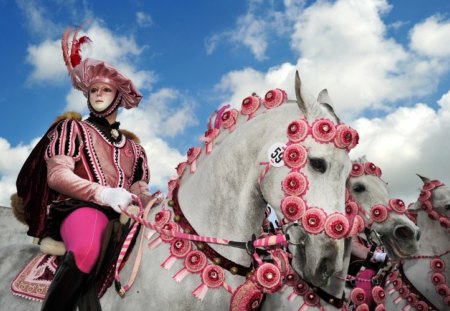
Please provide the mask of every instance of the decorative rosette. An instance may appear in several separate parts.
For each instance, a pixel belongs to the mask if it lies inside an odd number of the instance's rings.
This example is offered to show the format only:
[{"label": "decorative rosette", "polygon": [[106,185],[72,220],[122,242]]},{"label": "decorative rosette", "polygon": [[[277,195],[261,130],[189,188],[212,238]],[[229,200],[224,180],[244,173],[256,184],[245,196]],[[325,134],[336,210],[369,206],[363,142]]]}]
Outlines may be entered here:
[{"label": "decorative rosette", "polygon": [[290,145],[285,149],[283,158],[286,165],[290,168],[300,168],[304,166],[306,164],[307,160],[307,151],[305,147],[299,144],[293,144],[291,145]]},{"label": "decorative rosette", "polygon": [[330,237],[334,239],[338,239],[342,238],[347,235],[347,234],[349,230],[349,222],[347,218],[341,214],[339,213],[335,213],[328,216],[325,222],[325,233]]},{"label": "decorative rosette", "polygon": [[375,222],[381,223],[382,222],[386,220],[388,216],[388,212],[386,207],[384,205],[380,204],[375,204],[371,209],[370,213],[371,219]]},{"label": "decorative rosette", "polygon": [[187,152],[187,161],[189,165],[190,163],[190,172],[193,173],[195,172],[196,168],[196,161],[199,156],[201,152],[201,148],[199,147],[191,147]]},{"label": "decorative rosette", "polygon": [[290,172],[283,181],[282,183],[282,187],[285,193],[288,195],[300,196],[306,192],[308,188],[308,182],[306,177],[303,173],[297,172]]},{"label": "decorative rosette", "polygon": [[445,269],[445,262],[440,258],[435,258],[431,260],[430,264],[430,268],[435,272],[443,272]]},{"label": "decorative rosette", "polygon": [[236,123],[238,115],[238,111],[235,109],[231,109],[226,111],[221,115],[221,125],[224,129],[228,129],[232,130],[234,127]]},{"label": "decorative rosette", "polygon": [[337,148],[344,149],[348,149],[352,145],[353,139],[353,132],[348,126],[343,124],[340,124],[336,126],[336,135],[334,139],[334,143]]},{"label": "decorative rosette", "polygon": [[172,216],[172,212],[170,210],[164,209],[163,209],[155,215],[155,225],[157,228],[161,228],[167,223],[168,223]]},{"label": "decorative rosette", "polygon": [[363,232],[366,226],[364,219],[359,215],[356,215],[354,218],[352,227],[349,234],[350,236]]},{"label": "decorative rosette", "polygon": [[305,305],[310,306],[320,306],[320,298],[314,291],[310,291],[303,296],[304,300],[304,305],[300,307],[299,311],[300,310],[304,310],[301,308]]},{"label": "decorative rosette", "polygon": [[357,202],[356,202],[352,200],[347,200],[345,209],[345,213],[347,217],[353,217],[359,214],[360,208]]},{"label": "decorative rosette", "polygon": [[352,141],[351,145],[346,149],[349,150],[350,150],[357,146],[359,142],[359,134],[355,129],[351,128],[350,129],[353,133],[352,137]]},{"label": "decorative rosette", "polygon": [[247,280],[234,291],[231,298],[230,307],[230,311],[248,311],[259,310],[264,296],[261,290],[257,287],[255,283],[250,280]]},{"label": "decorative rosette", "polygon": [[178,184],[178,179],[172,179],[168,181],[168,192],[167,196],[168,198],[172,198],[172,195],[173,191]]},{"label": "decorative rosette", "polygon": [[392,282],[394,287],[397,291],[403,286],[403,281],[399,278],[396,279]]},{"label": "decorative rosette", "polygon": [[296,284],[299,280],[299,276],[295,273],[290,273],[286,275],[285,280],[287,286],[292,286],[292,287],[296,285]]},{"label": "decorative rosette", "polygon": [[288,138],[293,142],[297,142],[296,143],[304,141],[308,134],[309,125],[305,119],[300,119],[302,120],[296,120],[292,122],[288,125],[287,134]]},{"label": "decorative rosette", "polygon": [[404,286],[401,286],[398,290],[400,297],[404,298],[405,299],[410,293],[410,292],[406,285],[402,285]]},{"label": "decorative rosette", "polygon": [[446,278],[445,277],[442,273],[438,272],[437,272],[432,275],[432,282],[435,286],[436,285],[442,284],[446,282]]},{"label": "decorative rosette", "polygon": [[382,304],[378,305],[377,305],[374,310],[375,311],[386,311],[386,309],[384,305]]},{"label": "decorative rosette", "polygon": [[428,217],[433,220],[438,220],[440,216],[439,213],[434,210],[433,210],[429,212],[428,213]]},{"label": "decorative rosette", "polygon": [[415,307],[417,304],[419,300],[418,299],[416,294],[414,293],[410,293],[406,298],[407,301],[410,306]]},{"label": "decorative rosette", "polygon": [[207,263],[207,259],[205,254],[198,250],[191,250],[186,256],[184,262],[184,268],[177,272],[173,277],[177,282],[181,282],[181,281],[187,274],[191,273],[196,274],[194,273],[199,273],[206,267]]},{"label": "decorative rosette", "polygon": [[381,171],[374,163],[370,162],[366,162],[365,164],[364,162],[364,169],[366,173],[367,174],[377,176],[381,176]]},{"label": "decorative rosette", "polygon": [[400,199],[390,199],[389,202],[389,206],[396,212],[400,214],[402,214],[406,212],[406,206],[404,202]]},{"label": "decorative rosette", "polygon": [[354,177],[358,177],[363,175],[364,173],[364,165],[362,163],[354,162],[352,164],[352,169],[350,175],[350,176]]},{"label": "decorative rosette", "polygon": [[446,284],[440,284],[436,286],[436,292],[441,296],[449,296],[450,294],[450,289],[448,285]]},{"label": "decorative rosette", "polygon": [[192,245],[190,241],[182,239],[177,239],[171,242],[170,251],[171,254],[161,265],[164,269],[169,270],[173,265],[177,259],[179,259],[183,258],[191,251],[192,247]]},{"label": "decorative rosette", "polygon": [[379,286],[374,286],[372,290],[372,296],[376,304],[380,304],[384,303],[386,296],[385,292],[383,288]]},{"label": "decorative rosette", "polygon": [[[162,212],[160,212],[156,215],[155,216],[155,221],[157,216],[159,219],[158,223],[157,228],[164,230],[175,231],[175,232],[179,231],[179,227],[176,223],[172,222],[165,222],[167,217],[167,213],[165,213],[170,211],[164,209],[164,213],[159,216],[157,215]],[[160,235],[147,244],[150,249],[153,249],[160,245],[162,241],[169,243],[175,239],[173,236],[160,233]],[[159,228],[158,225],[162,225]]]},{"label": "decorative rosette", "polygon": [[254,114],[258,109],[260,106],[261,102],[261,98],[255,95],[254,95],[246,97],[242,102],[241,110],[241,114],[248,115],[248,119],[252,118]]},{"label": "decorative rosette", "polygon": [[416,303],[415,308],[418,311],[427,311],[429,308],[426,302],[420,300]]},{"label": "decorative rosette", "polygon": [[193,291],[193,295],[197,298],[202,301],[204,298],[209,288],[218,288],[224,286],[231,294],[232,290],[224,281],[225,276],[222,268],[218,266],[210,264],[206,266],[203,270],[201,275],[202,283]]},{"label": "decorative rosette", "polygon": [[350,296],[351,301],[357,306],[365,302],[366,296],[364,291],[362,288],[356,287],[351,291]]},{"label": "decorative rosette", "polygon": [[449,218],[445,216],[441,216],[440,218],[439,216],[439,221],[441,226],[445,228],[450,228],[450,220]]},{"label": "decorative rosette", "polygon": [[303,279],[299,279],[293,289],[293,292],[288,296],[288,300],[292,302],[297,296],[302,296],[306,294],[309,290],[309,286]]},{"label": "decorative rosette", "polygon": [[305,202],[302,198],[294,196],[289,196],[284,198],[281,204],[281,207],[283,214],[287,220],[291,222],[294,221],[298,220],[303,216],[305,211],[307,207]]},{"label": "decorative rosette", "polygon": [[281,286],[281,273],[278,267],[271,263],[264,263],[258,267],[255,275],[257,283],[262,287],[263,287],[265,292],[272,293],[279,289]]},{"label": "decorative rosette", "polygon": [[[177,232],[179,231],[179,227],[176,223],[171,221],[163,225],[161,229],[166,230]],[[172,242],[175,238],[172,236],[164,234],[160,234],[160,238],[165,242],[168,243]]]},{"label": "decorative rosette", "polygon": [[215,128],[211,128],[207,130],[201,140],[205,142],[206,155],[207,154],[209,154],[212,150],[213,142],[215,138],[219,135],[220,131],[220,130]]},{"label": "decorative rosette", "polygon": [[186,162],[182,162],[177,165],[176,169],[178,176],[181,176],[183,174],[186,167],[188,163]]},{"label": "decorative rosette", "polygon": [[358,305],[355,309],[355,311],[370,311],[369,306],[365,303]]},{"label": "decorative rosette", "polygon": [[317,234],[321,233],[324,229],[325,222],[326,220],[326,216],[325,212],[321,209],[316,207],[312,207],[305,211],[304,215],[301,220],[302,220],[302,225],[306,232],[313,234]]},{"label": "decorative rosette", "polygon": [[267,92],[264,98],[263,103],[266,108],[269,109],[279,106],[287,101],[287,95],[285,91],[281,89],[277,88]]},{"label": "decorative rosette", "polygon": [[431,191],[423,190],[422,190],[420,194],[418,199],[420,202],[424,202],[430,199],[431,195]]},{"label": "decorative rosette", "polygon": [[334,124],[331,120],[327,119],[320,119],[315,121],[314,121],[312,125],[312,135],[315,140],[321,143],[324,143],[329,142],[334,139],[334,138],[336,134],[336,128]]},{"label": "decorative rosette", "polygon": [[433,207],[430,201],[427,200],[427,201],[422,202],[421,207],[422,209],[428,213],[432,211],[433,209]]},{"label": "decorative rosette", "polygon": [[398,271],[395,271],[391,272],[388,276],[387,280],[389,281],[387,282],[392,282],[396,280],[398,277]]}]

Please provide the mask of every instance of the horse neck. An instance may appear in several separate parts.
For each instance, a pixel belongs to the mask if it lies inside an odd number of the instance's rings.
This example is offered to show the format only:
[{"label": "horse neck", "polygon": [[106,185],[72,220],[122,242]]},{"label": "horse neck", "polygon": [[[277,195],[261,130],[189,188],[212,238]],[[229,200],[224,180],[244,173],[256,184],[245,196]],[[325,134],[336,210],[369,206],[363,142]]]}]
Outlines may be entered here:
[{"label": "horse neck", "polygon": [[429,252],[426,254],[440,254],[450,249],[450,236],[447,230],[440,225],[438,221],[430,219],[427,213],[423,210],[419,210],[417,216],[417,224],[421,231],[420,244],[419,254],[425,254],[425,252]]}]

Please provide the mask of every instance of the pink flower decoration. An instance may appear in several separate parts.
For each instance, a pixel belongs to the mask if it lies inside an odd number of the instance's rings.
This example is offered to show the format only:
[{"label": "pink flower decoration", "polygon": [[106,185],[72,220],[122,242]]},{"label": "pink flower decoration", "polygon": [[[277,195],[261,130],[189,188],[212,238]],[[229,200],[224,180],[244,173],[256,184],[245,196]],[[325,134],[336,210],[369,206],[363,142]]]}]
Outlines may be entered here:
[{"label": "pink flower decoration", "polygon": [[433,220],[438,220],[440,216],[439,213],[433,210],[429,212],[428,213],[428,217]]},{"label": "pink flower decoration", "polygon": [[181,162],[181,164],[180,162],[176,168],[178,176],[181,176],[183,173],[187,165],[187,162]]},{"label": "pink flower decoration", "polygon": [[430,201],[427,200],[427,201],[422,202],[421,208],[425,211],[427,212],[431,212],[433,209],[433,207]]},{"label": "pink flower decoration", "polygon": [[397,278],[397,279],[393,281],[393,284],[394,288],[398,291],[403,285],[403,281],[399,278]]},{"label": "pink flower decoration", "polygon": [[404,285],[402,286],[398,289],[399,294],[402,298],[406,298],[410,293],[409,289]]},{"label": "pink flower decoration", "polygon": [[429,181],[431,182],[424,183],[423,188],[422,186],[422,190],[429,191],[430,191],[436,187],[433,182]]},{"label": "pink flower decoration", "polygon": [[204,253],[201,252],[197,250],[191,250],[187,255],[184,262],[184,265],[189,272],[194,273],[198,273],[204,269],[206,267],[207,263],[207,259]]},{"label": "pink flower decoration", "polygon": [[172,241],[170,249],[171,254],[174,256],[178,258],[183,258],[191,251],[192,247],[192,245],[190,241],[182,239],[177,239],[173,241]]},{"label": "pink flower decoration", "polygon": [[294,288],[294,291],[297,295],[302,296],[306,294],[309,290],[309,286],[308,285],[305,281],[301,279],[301,281],[300,279]]},{"label": "pink flower decoration", "polygon": [[379,286],[375,286],[372,290],[372,296],[375,302],[378,304],[384,303],[386,296],[385,292],[383,288]]},{"label": "pink flower decoration", "polygon": [[199,147],[192,147],[188,150],[187,154],[187,158],[188,158],[187,162],[191,165],[190,170],[191,173],[194,173],[196,169],[196,161],[199,156],[201,152],[201,148]]},{"label": "pink flower decoration", "polygon": [[371,209],[370,214],[373,221],[376,222],[380,223],[386,220],[388,216],[388,212],[386,207],[384,205],[378,204],[376,205],[374,205]]},{"label": "pink flower decoration", "polygon": [[416,305],[415,306],[416,310],[419,311],[428,311],[429,307],[428,307],[427,303],[426,303],[423,301],[418,301]]},{"label": "pink flower decoration", "polygon": [[364,290],[362,288],[356,287],[351,291],[350,296],[351,301],[356,305],[358,305],[362,304],[365,300],[366,295],[365,294]]},{"label": "pink flower decoration", "polygon": [[297,120],[292,122],[288,125],[287,134],[288,137],[291,141],[296,142],[300,142],[304,140],[307,136],[308,134],[308,130],[309,126],[306,120],[304,119],[300,119],[302,120]]},{"label": "pink flower decoration", "polygon": [[371,162],[368,162],[364,163],[364,169],[366,173],[367,174],[377,176],[377,166]]},{"label": "pink flower decoration", "polygon": [[341,124],[336,127],[336,135],[334,139],[334,143],[337,148],[345,149],[350,147],[353,141],[353,133],[349,127],[343,124]]},{"label": "pink flower decoration", "polygon": [[284,191],[287,195],[301,195],[305,193],[308,188],[308,183],[307,179],[303,173],[297,172],[290,172],[283,181],[282,183],[282,187]]},{"label": "pink flower decoration", "polygon": [[287,220],[291,222],[300,219],[303,215],[306,209],[306,204],[305,202],[302,198],[294,196],[288,196],[283,199],[281,204],[281,208],[283,213]]},{"label": "pink flower decoration", "polygon": [[392,282],[398,278],[398,272],[396,271],[391,272],[388,276],[388,281]]},{"label": "pink flower decoration", "polygon": [[298,275],[295,273],[290,273],[285,277],[286,285],[291,286],[295,286],[299,279]]},{"label": "pink flower decoration", "polygon": [[396,212],[402,214],[406,212],[406,206],[404,202],[400,199],[390,199],[389,202],[389,206]]},{"label": "pink flower decoration", "polygon": [[427,201],[431,196],[431,192],[429,191],[422,190],[419,196],[418,200],[421,202]]},{"label": "pink flower decoration", "polygon": [[436,286],[436,291],[439,295],[443,296],[447,296],[450,295],[450,289],[448,285],[446,284],[440,284]]},{"label": "pink flower decoration", "polygon": [[202,277],[203,283],[204,283],[210,288],[217,288],[223,285],[224,279],[224,274],[223,269],[215,265],[211,265],[206,266],[203,271],[202,273]]},{"label": "pink flower decoration", "polygon": [[355,162],[354,161],[352,165],[352,169],[350,175],[350,176],[354,177],[358,177],[363,175],[364,173],[364,165],[361,163]]},{"label": "pink flower decoration", "polygon": [[[179,231],[179,227],[176,223],[171,221],[163,225],[162,228],[164,230],[174,231],[178,232]],[[167,235],[166,235],[162,233],[160,236],[161,240],[162,240],[167,243],[169,243],[175,239],[173,236]]]},{"label": "pink flower decoration", "polygon": [[170,210],[169,210],[163,209],[165,210],[162,210],[155,215],[155,225],[157,228],[161,228],[167,223],[168,223],[172,216],[172,214]]},{"label": "pink flower decoration", "polygon": [[206,154],[209,154],[212,150],[213,142],[215,138],[219,135],[220,131],[220,130],[215,128],[211,128],[206,131],[204,137],[201,138],[201,140],[205,142],[206,152]]},{"label": "pink flower decoration", "polygon": [[334,139],[334,138],[336,134],[336,128],[334,124],[331,120],[327,119],[320,119],[313,122],[312,127],[312,134],[313,138],[322,143],[329,142]]},{"label": "pink flower decoration", "polygon": [[305,211],[304,215],[302,218],[302,224],[304,228],[308,233],[315,234],[321,233],[324,229],[325,219],[326,221],[326,215],[324,211],[316,207],[309,209]]},{"label": "pink flower decoration", "polygon": [[246,97],[242,102],[241,110],[241,114],[248,115],[250,119],[260,106],[261,102],[261,98],[257,96],[254,95]]},{"label": "pink flower decoration", "polygon": [[233,127],[236,124],[238,113],[239,112],[235,109],[231,109],[229,110],[224,112],[221,117],[221,124],[224,129],[229,129]]},{"label": "pink flower decoration", "polygon": [[431,260],[430,264],[430,268],[435,272],[443,272],[445,269],[445,262],[440,258],[435,258]]},{"label": "pink flower decoration", "polygon": [[283,158],[286,165],[290,168],[298,168],[302,167],[306,164],[307,160],[307,151],[305,147],[299,144],[293,144],[289,146],[288,146],[284,152],[284,154]]},{"label": "pink flower decoration", "polygon": [[406,297],[406,299],[409,305],[412,305],[410,306],[414,307],[416,306],[418,302],[418,299],[416,295],[417,294],[411,293]]},{"label": "pink flower decoration", "polygon": [[349,223],[347,219],[343,215],[338,213],[335,213],[328,216],[325,222],[325,231],[328,236],[334,239],[339,239],[345,237],[349,229]]},{"label": "pink flower decoration", "polygon": [[263,103],[266,108],[269,109],[279,106],[287,101],[287,95],[285,91],[279,88],[268,91],[265,96]]},{"label": "pink flower decoration", "polygon": [[264,297],[262,292],[253,281],[248,280],[242,284],[233,292],[230,304],[230,311],[250,311],[259,310],[261,304]]},{"label": "pink flower decoration", "polygon": [[347,201],[345,209],[345,213],[348,217],[352,217],[358,215],[360,207],[359,206],[357,202],[353,201]]},{"label": "pink flower decoration", "polygon": [[450,219],[444,216],[440,217],[439,216],[439,221],[442,227],[446,228],[450,228]]},{"label": "pink flower decoration", "polygon": [[370,311],[370,310],[367,304],[365,303],[358,305],[355,309],[355,311]]},{"label": "pink flower decoration", "polygon": [[307,293],[306,293],[303,298],[304,298],[304,303],[309,306],[319,306],[320,304],[320,298],[315,292],[311,291]]},{"label": "pink flower decoration", "polygon": [[348,149],[349,150],[353,149],[359,142],[359,135],[357,131],[353,129],[351,129],[353,132],[352,138],[352,142]]},{"label": "pink flower decoration", "polygon": [[263,264],[257,268],[256,275],[256,280],[261,286],[270,291],[280,286],[281,284],[281,273],[277,266],[271,263],[265,263]]},{"label": "pink flower decoration", "polygon": [[354,235],[358,233],[363,232],[365,228],[365,222],[363,218],[359,215],[356,215],[353,222],[353,225],[350,231],[349,235]]}]

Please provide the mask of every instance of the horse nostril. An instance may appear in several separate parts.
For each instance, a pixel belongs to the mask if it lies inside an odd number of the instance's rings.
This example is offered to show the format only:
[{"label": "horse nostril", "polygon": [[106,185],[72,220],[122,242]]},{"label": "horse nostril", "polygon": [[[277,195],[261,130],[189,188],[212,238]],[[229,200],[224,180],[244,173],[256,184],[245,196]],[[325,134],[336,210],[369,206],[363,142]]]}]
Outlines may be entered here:
[{"label": "horse nostril", "polygon": [[410,227],[406,226],[399,226],[395,228],[394,232],[394,236],[399,239],[406,240],[410,240],[414,238],[415,234],[413,230]]}]

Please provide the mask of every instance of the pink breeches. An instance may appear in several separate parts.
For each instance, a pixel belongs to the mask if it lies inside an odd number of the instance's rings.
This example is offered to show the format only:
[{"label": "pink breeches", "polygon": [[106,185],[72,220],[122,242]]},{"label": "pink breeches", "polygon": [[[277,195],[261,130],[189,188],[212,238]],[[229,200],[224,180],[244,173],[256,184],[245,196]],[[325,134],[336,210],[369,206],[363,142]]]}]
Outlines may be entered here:
[{"label": "pink breeches", "polygon": [[91,272],[100,254],[101,244],[103,234],[108,222],[108,218],[100,211],[93,208],[85,207],[77,209],[67,216],[62,223],[60,231],[61,235],[67,251],[73,252],[76,265],[82,272],[87,273]]}]

